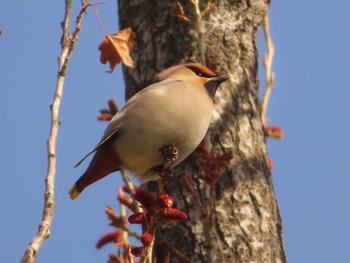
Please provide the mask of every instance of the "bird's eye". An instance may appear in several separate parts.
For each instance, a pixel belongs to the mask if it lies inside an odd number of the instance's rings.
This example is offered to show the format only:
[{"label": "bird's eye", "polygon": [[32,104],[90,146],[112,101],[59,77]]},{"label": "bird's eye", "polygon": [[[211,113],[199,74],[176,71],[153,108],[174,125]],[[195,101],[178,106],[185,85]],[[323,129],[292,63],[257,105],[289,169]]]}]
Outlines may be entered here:
[{"label": "bird's eye", "polygon": [[[194,72],[197,76],[208,78],[213,77],[216,75],[212,73],[207,69],[203,67],[203,69],[199,68],[196,66],[195,66],[190,65],[186,67],[188,68]],[[206,72],[207,70],[208,72],[208,73]]]}]

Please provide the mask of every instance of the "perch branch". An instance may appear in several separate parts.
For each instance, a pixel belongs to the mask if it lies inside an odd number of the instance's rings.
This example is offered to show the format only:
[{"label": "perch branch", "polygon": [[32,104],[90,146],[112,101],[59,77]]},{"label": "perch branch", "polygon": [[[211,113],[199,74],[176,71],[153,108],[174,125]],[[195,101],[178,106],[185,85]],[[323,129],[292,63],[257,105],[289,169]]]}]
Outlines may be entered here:
[{"label": "perch branch", "polygon": [[38,231],[36,235],[32,240],[26,250],[22,258],[21,263],[30,263],[34,261],[38,255],[38,252],[41,246],[50,235],[50,229],[54,216],[54,209],[55,205],[54,196],[55,185],[56,165],[56,140],[60,123],[58,117],[60,104],[62,99],[63,89],[67,67],[73,52],[75,44],[78,38],[78,34],[80,30],[83,15],[86,9],[89,5],[89,2],[82,3],[83,5],[81,10],[77,17],[75,31],[71,37],[69,33],[69,28],[72,6],[72,0],[65,0],[65,13],[63,22],[61,24],[62,28],[61,53],[58,59],[59,61],[59,66],[55,92],[54,95],[53,101],[50,107],[51,115],[51,125],[49,137],[47,141],[48,161],[47,175],[45,181],[44,205],[42,218],[38,228]]}]

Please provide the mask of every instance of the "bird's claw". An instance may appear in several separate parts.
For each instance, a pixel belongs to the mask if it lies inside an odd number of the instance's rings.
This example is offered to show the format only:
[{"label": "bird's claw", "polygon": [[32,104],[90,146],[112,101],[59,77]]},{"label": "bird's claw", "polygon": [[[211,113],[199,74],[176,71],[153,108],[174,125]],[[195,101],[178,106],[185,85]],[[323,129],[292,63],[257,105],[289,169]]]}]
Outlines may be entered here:
[{"label": "bird's claw", "polygon": [[178,150],[175,145],[174,142],[173,144],[164,146],[159,149],[159,151],[163,154],[164,160],[164,161],[163,165],[156,166],[154,169],[159,175],[161,179],[159,185],[159,192],[162,192],[165,185],[168,179],[168,178],[172,176],[173,172],[171,165],[173,163],[177,160],[178,156]]},{"label": "bird's claw", "polygon": [[164,158],[165,164],[167,164],[169,165],[173,163],[177,160],[178,156],[178,150],[175,145],[174,142],[173,144],[164,146],[159,149],[162,153]]}]

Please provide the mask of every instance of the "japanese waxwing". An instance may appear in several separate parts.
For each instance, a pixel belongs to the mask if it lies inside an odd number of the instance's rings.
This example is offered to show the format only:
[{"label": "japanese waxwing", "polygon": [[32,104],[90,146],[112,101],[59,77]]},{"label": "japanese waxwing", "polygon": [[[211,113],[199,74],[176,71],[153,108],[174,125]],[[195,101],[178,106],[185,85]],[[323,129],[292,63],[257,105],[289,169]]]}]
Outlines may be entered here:
[{"label": "japanese waxwing", "polygon": [[225,76],[218,76],[207,68],[198,64],[182,64],[167,69],[158,74],[158,82],[143,89],[133,96],[116,114],[111,120],[99,144],[76,165],[78,165],[91,154],[95,153],[85,173],[78,179],[69,192],[70,197],[74,199],[89,185],[122,168],[128,170],[141,182],[158,179],[159,175],[156,168],[164,163],[164,157],[160,149],[174,144],[178,151],[178,158],[171,164],[171,168],[175,167],[191,154],[204,138],[210,124],[213,107],[213,98],[218,86],[229,78]]}]

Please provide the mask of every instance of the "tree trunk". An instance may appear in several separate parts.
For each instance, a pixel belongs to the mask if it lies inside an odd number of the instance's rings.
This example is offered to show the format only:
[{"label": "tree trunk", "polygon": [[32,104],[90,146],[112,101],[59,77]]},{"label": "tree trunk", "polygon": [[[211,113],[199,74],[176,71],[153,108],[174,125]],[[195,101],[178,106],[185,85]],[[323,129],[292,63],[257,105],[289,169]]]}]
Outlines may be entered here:
[{"label": "tree trunk", "polygon": [[[191,61],[203,64],[220,74],[227,74],[231,79],[221,86],[216,95],[212,124],[207,136],[205,148],[214,147],[216,154],[232,151],[234,156],[215,186],[214,196],[210,194],[210,186],[196,177],[196,156],[192,156],[177,168],[173,177],[166,187],[168,193],[175,198],[177,207],[188,213],[188,220],[171,225],[167,224],[158,228],[155,247],[157,262],[161,262],[169,251],[171,262],[286,262],[282,233],[282,225],[270,174],[266,161],[267,157],[263,126],[260,116],[260,103],[258,93],[258,72],[256,40],[257,30],[268,10],[269,0],[252,0],[212,1],[216,3],[202,19],[195,15],[195,9],[189,0],[179,1],[182,5],[185,14],[193,23],[189,23],[177,17],[180,11],[176,7],[176,1],[154,0],[119,0],[120,28],[130,27],[136,32],[136,42],[133,54],[135,69],[124,68],[124,72],[127,89],[127,97],[154,81],[154,75],[163,69],[176,64]],[[199,10],[206,8],[207,1],[200,1]],[[190,188],[184,184],[186,178],[193,184]],[[210,209],[212,201],[215,207]]]}]

